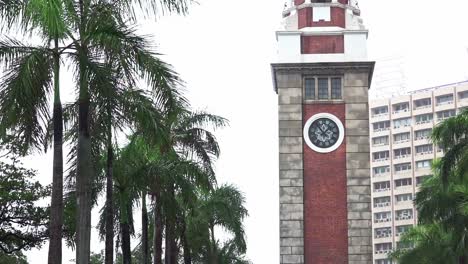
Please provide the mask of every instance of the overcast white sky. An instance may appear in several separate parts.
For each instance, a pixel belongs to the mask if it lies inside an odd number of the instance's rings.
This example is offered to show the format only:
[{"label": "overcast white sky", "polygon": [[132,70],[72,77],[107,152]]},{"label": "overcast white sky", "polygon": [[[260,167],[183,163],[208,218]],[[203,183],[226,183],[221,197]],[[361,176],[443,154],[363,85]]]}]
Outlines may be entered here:
[{"label": "overcast white sky", "polygon": [[[235,1],[217,0],[199,0],[200,4],[192,8],[187,17],[163,17],[157,23],[149,22],[142,23],[142,32],[152,34],[160,52],[166,54],[163,58],[173,65],[187,83],[187,94],[194,107],[206,109],[210,112],[226,117],[231,121],[230,127],[217,132],[221,146],[222,154],[216,165],[219,181],[234,183],[245,193],[250,217],[245,221],[248,244],[248,257],[256,264],[279,263],[278,170],[277,98],[272,86],[270,64],[275,59],[276,49],[275,31],[280,22],[284,0],[239,0]],[[391,1],[359,0],[364,22],[370,31],[368,45],[370,59],[376,59],[378,65],[381,58],[391,57],[402,63],[401,71],[406,78],[407,88],[411,90],[455,82],[468,79],[468,33],[466,35],[468,2],[463,0],[427,1],[395,0]],[[39,170],[41,179],[45,183],[50,183],[51,174],[50,157],[35,157],[26,164]],[[47,244],[41,250],[34,250],[27,253],[31,263],[47,263]],[[91,249],[98,252],[103,246],[94,235]],[[64,260],[74,259],[74,252],[67,249],[64,253]]]}]

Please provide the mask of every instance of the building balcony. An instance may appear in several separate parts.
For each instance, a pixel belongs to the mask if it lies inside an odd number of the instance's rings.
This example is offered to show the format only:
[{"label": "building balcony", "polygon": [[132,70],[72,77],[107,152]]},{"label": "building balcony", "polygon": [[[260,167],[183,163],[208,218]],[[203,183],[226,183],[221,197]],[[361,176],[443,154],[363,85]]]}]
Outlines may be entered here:
[{"label": "building balcony", "polygon": [[388,150],[390,150],[390,146],[387,142],[386,144],[380,144],[372,145],[372,152],[390,151]]},{"label": "building balcony", "polygon": [[437,112],[447,110],[454,109],[455,107],[455,106],[453,101],[448,101],[450,102],[445,102],[436,104],[434,111]]},{"label": "building balcony", "polygon": [[374,129],[372,128],[370,129],[373,134],[377,137],[377,136],[381,136],[388,135],[389,130],[390,132],[390,127],[386,127],[388,128],[384,128]]},{"label": "building balcony", "polygon": [[433,112],[432,105],[427,105],[423,106],[416,108],[413,110],[413,114],[414,116],[424,114],[428,114]]},{"label": "building balcony", "polygon": [[414,192],[413,191],[413,186],[412,184],[410,185],[395,187],[393,193],[395,195],[410,193]]},{"label": "building balcony", "polygon": [[394,155],[393,160],[398,163],[404,163],[413,161],[411,159],[411,154],[406,154],[404,155],[395,156]]},{"label": "building balcony", "polygon": [[415,161],[419,161],[424,160],[434,159],[434,152],[432,151],[425,151],[427,152],[416,153],[414,156]]},{"label": "building balcony", "polygon": [[383,208],[391,206],[391,202],[383,202],[379,203],[374,203],[374,206],[372,207],[377,208]]},{"label": "building balcony", "polygon": [[407,109],[397,111],[393,111],[392,114],[392,119],[396,119],[408,117],[411,115],[411,112],[409,108]]},{"label": "building balcony", "polygon": [[376,167],[390,165],[390,158],[383,158],[385,159],[380,159],[372,160],[371,165],[373,166],[371,167]]},{"label": "building balcony", "polygon": [[373,193],[374,192],[375,193],[379,193],[386,192],[391,190],[391,188],[384,188],[382,189],[374,189]]},{"label": "building balcony", "polygon": [[390,218],[384,218],[374,219],[374,221],[372,221],[376,224],[383,223],[390,223],[392,220],[391,216]]},{"label": "building balcony", "polygon": [[419,168],[415,170],[414,175],[416,177],[428,175],[431,175],[432,173],[432,172],[431,168]]},{"label": "building balcony", "polygon": [[392,242],[392,234],[388,235],[390,236],[380,235],[374,235],[373,240],[373,244],[388,243]]},{"label": "building balcony", "polygon": [[431,121],[427,121],[419,122],[415,123],[414,128],[416,130],[428,129],[433,127],[434,125],[434,120],[429,120]]},{"label": "building balcony", "polygon": [[387,121],[391,119],[390,118],[389,113],[384,113],[380,114],[375,114],[371,115],[370,122],[374,123],[375,122]]},{"label": "building balcony", "polygon": [[464,99],[460,99],[457,104],[458,108],[464,107],[468,107],[468,98],[462,98]]},{"label": "building balcony", "polygon": [[389,188],[385,188],[387,189],[382,190],[384,189],[379,189],[380,191],[373,190],[372,192],[372,196],[373,198],[389,196],[391,195],[391,189]]},{"label": "building balcony", "polygon": [[390,178],[391,174],[390,172],[385,172],[387,173],[377,173],[379,174],[372,173],[373,182],[374,181],[381,181],[386,178]]},{"label": "building balcony", "polygon": [[397,210],[409,209],[413,209],[413,204],[414,204],[413,200],[408,200],[406,201],[395,202],[394,204],[394,208],[395,212]]},{"label": "building balcony", "polygon": [[410,225],[414,224],[414,217],[412,215],[409,215],[407,216],[398,217],[398,220],[396,216],[395,218],[395,225]]},{"label": "building balcony", "polygon": [[420,137],[415,137],[414,142],[415,145],[420,145],[429,144],[431,143],[430,136],[424,136]]},{"label": "building balcony", "polygon": [[400,148],[411,147],[411,140],[409,139],[404,139],[406,140],[395,141],[393,142],[393,146],[394,150],[396,148]]},{"label": "building balcony", "polygon": [[378,228],[391,227],[392,225],[392,220],[391,218],[387,218],[385,219],[373,219],[372,226],[374,228]]},{"label": "building balcony", "polygon": [[389,253],[393,252],[392,251],[391,249],[387,250],[381,250],[379,251],[375,250],[374,253],[374,258],[377,259],[386,259]]},{"label": "building balcony", "polygon": [[404,125],[397,127],[393,127],[393,131],[392,132],[393,134],[397,134],[401,133],[410,132],[411,130],[411,124],[406,124],[408,125]]}]

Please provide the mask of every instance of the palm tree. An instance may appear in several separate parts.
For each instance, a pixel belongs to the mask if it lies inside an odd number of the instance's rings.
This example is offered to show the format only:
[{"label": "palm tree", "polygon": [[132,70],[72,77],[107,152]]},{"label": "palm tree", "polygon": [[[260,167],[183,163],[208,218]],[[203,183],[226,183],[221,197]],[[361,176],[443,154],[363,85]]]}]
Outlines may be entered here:
[{"label": "palm tree", "polygon": [[399,263],[414,263],[415,259],[420,258],[422,263],[458,263],[463,264],[467,263],[468,249],[468,177],[461,177],[456,174],[450,174],[446,183],[442,176],[443,161],[436,161],[433,165],[433,169],[434,175],[425,181],[416,197],[415,202],[418,212],[419,222],[419,226],[412,229],[402,237],[402,243],[412,247],[408,248],[398,249],[393,253],[393,257],[397,259]]},{"label": "palm tree", "polygon": [[456,116],[450,118],[441,123],[433,129],[432,136],[432,141],[440,146],[445,152],[444,157],[441,158],[440,173],[442,179],[445,185],[453,173],[461,177],[465,177],[468,170],[468,139],[467,135],[468,127],[468,110],[466,110]]},{"label": "palm tree", "polygon": [[[222,127],[227,124],[227,120],[221,117],[203,112],[192,112],[183,108],[175,108],[172,112],[168,113],[164,121],[164,126],[167,132],[167,141],[160,145],[160,150],[162,155],[166,155],[173,152],[182,157],[188,157],[202,164],[206,169],[210,175],[214,175],[212,164],[214,158],[218,157],[219,153],[219,147],[215,136],[205,128],[210,126],[214,128]],[[168,210],[165,215],[166,244],[165,251],[165,264],[175,264],[177,256],[177,246],[175,242],[176,238],[175,231],[176,215],[174,210]],[[166,191],[171,202],[175,203],[175,182],[169,182]],[[160,242],[162,237],[154,235],[155,252],[159,251]],[[160,214],[161,210],[155,207],[155,222],[162,218]],[[157,199],[161,190],[155,189],[155,195]],[[156,256],[158,262],[161,256]],[[156,230],[161,228],[155,225]],[[156,207],[158,203],[156,200]]]},{"label": "palm tree", "polygon": [[419,263],[422,264],[441,264],[458,263],[458,255],[454,250],[452,241],[454,241],[454,234],[446,230],[439,224],[430,224],[426,225],[422,225],[412,228],[405,233],[401,238],[397,248],[390,256],[398,261],[398,263],[405,264]]},{"label": "palm tree", "polygon": [[[194,201],[195,206],[185,214],[184,226],[181,229],[186,232],[181,232],[181,241],[184,241],[184,256],[185,264],[191,263],[192,259],[197,263],[227,263],[225,264],[243,263],[243,256],[246,251],[245,234],[242,221],[249,214],[244,206],[245,199],[242,193],[235,187],[231,185],[223,185],[208,192],[202,192],[196,201]],[[232,239],[227,241],[222,246],[215,236],[215,227],[221,227],[226,231],[232,235]]]},{"label": "palm tree", "polygon": [[[50,48],[48,44],[38,47],[31,47],[12,39],[0,40],[0,60],[9,66],[1,94],[2,106],[0,110],[2,122],[2,131],[11,130],[22,133],[19,140],[23,145],[24,152],[30,151],[31,147],[36,148],[43,139],[44,127],[44,119],[49,115],[46,106],[49,93],[53,93],[53,116],[52,120],[53,132],[53,168],[51,209],[49,235],[50,233],[49,254],[48,259],[49,263],[61,263],[62,251],[63,199],[63,127],[62,106],[60,96],[60,58],[63,52],[59,47],[59,42],[64,38],[67,27],[64,17],[64,9],[63,2],[59,0],[46,1],[42,0],[34,0],[32,1],[15,1],[0,4],[0,12],[3,16],[5,25],[11,26],[15,21],[23,30],[31,32],[39,32],[45,43],[53,43]],[[15,111],[20,109],[20,113],[33,115],[32,117],[14,116]],[[15,110],[11,103],[17,104],[16,98],[24,101],[17,105]],[[29,128],[25,131],[18,130],[22,128]],[[23,93],[17,89],[25,89]],[[50,86],[53,82],[53,91]],[[28,124],[23,122],[34,121]],[[39,98],[32,98],[39,95]],[[37,102],[32,104],[28,102]]]}]

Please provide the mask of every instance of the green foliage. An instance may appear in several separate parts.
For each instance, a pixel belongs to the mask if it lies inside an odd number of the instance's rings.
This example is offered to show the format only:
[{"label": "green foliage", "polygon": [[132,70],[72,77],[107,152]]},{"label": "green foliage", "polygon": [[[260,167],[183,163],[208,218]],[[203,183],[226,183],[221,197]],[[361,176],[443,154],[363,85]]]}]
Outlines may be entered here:
[{"label": "green foliage", "polygon": [[35,172],[21,167],[16,159],[14,159],[10,162],[0,162],[0,250],[6,253],[19,251],[41,246],[46,238],[46,234],[48,214],[48,208],[37,206],[37,202],[48,196],[49,192],[48,188],[43,187],[39,182],[32,182]]},{"label": "green foliage", "polygon": [[467,139],[468,123],[468,110],[456,116],[448,119],[434,128],[432,136],[434,142],[443,147],[445,154],[440,160],[436,160],[433,164],[433,172],[434,176],[428,179],[422,184],[420,192],[416,196],[415,202],[419,219],[419,226],[413,228],[403,235],[401,242],[412,247],[408,248],[397,248],[391,255],[401,264],[419,263],[426,264],[459,263],[460,259],[468,257],[468,143]]},{"label": "green foliage", "polygon": [[20,252],[16,252],[9,254],[7,254],[2,251],[0,251],[0,264],[29,264],[25,255],[24,255]]}]

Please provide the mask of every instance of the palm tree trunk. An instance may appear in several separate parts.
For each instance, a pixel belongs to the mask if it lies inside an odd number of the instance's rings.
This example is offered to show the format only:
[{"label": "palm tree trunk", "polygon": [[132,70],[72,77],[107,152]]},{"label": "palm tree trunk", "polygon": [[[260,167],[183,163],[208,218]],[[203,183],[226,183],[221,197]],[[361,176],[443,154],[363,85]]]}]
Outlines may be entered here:
[{"label": "palm tree trunk", "polygon": [[[105,264],[113,264],[114,243],[114,226],[113,219],[114,215],[113,202],[113,153],[112,138],[111,123],[108,124],[107,149],[106,188],[106,196],[105,233]],[[110,117],[109,108],[108,110],[108,114]]]},{"label": "palm tree trunk", "polygon": [[166,215],[165,224],[166,228],[165,245],[165,256],[164,261],[165,259],[165,264],[172,264],[172,260],[173,258],[172,254],[173,252],[172,247],[172,243],[171,242],[173,238],[173,226],[171,222],[171,220],[168,215]]},{"label": "palm tree trunk", "polygon": [[[173,212],[167,212],[166,215],[166,219],[165,223],[166,229],[166,235],[165,240],[166,244],[165,251],[165,264],[176,264],[176,259],[175,254],[176,250],[175,237],[175,222],[176,220],[174,216],[175,212],[171,211]],[[175,200],[174,187],[172,184],[169,191],[169,195],[171,195],[171,199]]]},{"label": "palm tree trunk", "polygon": [[163,234],[162,213],[162,207],[160,199],[160,194],[158,189],[155,193],[155,198],[154,219],[154,226],[153,247],[154,254],[153,257],[153,264],[162,264],[162,242]]},{"label": "palm tree trunk", "polygon": [[186,224],[185,219],[182,218],[181,223],[182,230],[181,231],[181,241],[183,249],[184,259],[184,264],[192,264],[192,261],[190,249],[187,239],[186,234]]},{"label": "palm tree trunk", "polygon": [[[88,80],[87,71],[85,63],[81,61],[80,64],[80,87],[78,107],[79,107],[78,120],[78,134],[77,157],[76,194],[77,192],[77,225],[76,258],[77,264],[89,264],[90,258],[90,245],[91,223],[91,176],[92,172],[91,153],[91,141],[89,127],[89,115],[90,101],[88,87]],[[85,48],[82,47],[82,53],[84,53]],[[81,56],[88,56],[85,54],[81,54]]]},{"label": "palm tree trunk", "polygon": [[59,78],[60,70],[60,58],[58,52],[58,40],[56,37],[54,40],[55,49],[54,47],[54,95],[53,118],[54,143],[53,144],[53,169],[52,192],[51,204],[50,225],[50,239],[48,255],[48,264],[62,264],[62,237],[63,215],[63,133],[63,115],[60,94],[60,82]]},{"label": "palm tree trunk", "polygon": [[459,257],[459,264],[467,264],[467,258],[464,254],[463,256]]},{"label": "palm tree trunk", "polygon": [[146,191],[143,191],[142,194],[142,238],[143,264],[149,264],[149,256],[148,237],[148,216],[146,204]]},{"label": "palm tree trunk", "polygon": [[121,243],[122,250],[123,264],[131,264],[131,256],[130,237],[130,227],[128,221],[124,221],[121,223],[122,237],[122,245]]},{"label": "palm tree trunk", "polygon": [[218,262],[217,257],[217,248],[216,241],[214,235],[214,224],[212,223],[210,224],[211,242],[211,263],[213,264],[217,264]]}]

